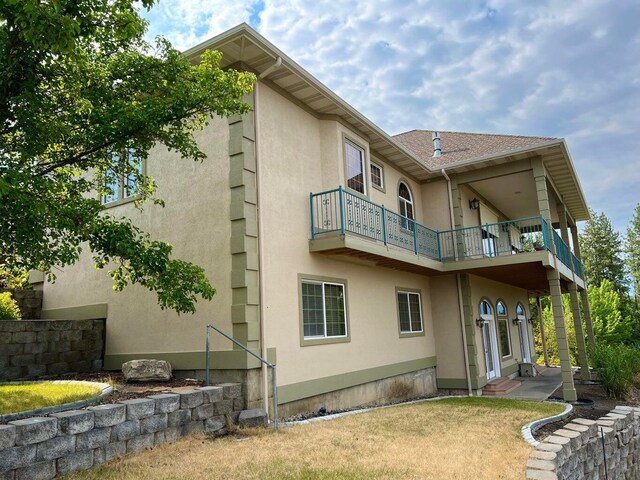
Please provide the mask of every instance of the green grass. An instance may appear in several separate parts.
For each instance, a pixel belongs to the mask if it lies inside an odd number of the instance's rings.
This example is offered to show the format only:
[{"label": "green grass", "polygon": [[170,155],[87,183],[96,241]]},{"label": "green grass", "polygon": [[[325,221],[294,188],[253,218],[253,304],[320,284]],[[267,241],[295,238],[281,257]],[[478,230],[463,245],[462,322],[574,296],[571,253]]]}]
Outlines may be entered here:
[{"label": "green grass", "polygon": [[61,383],[41,382],[39,383],[13,384],[9,385],[0,385],[0,415],[8,414],[43,408],[78,401],[94,397],[100,394],[101,388],[74,383]]}]

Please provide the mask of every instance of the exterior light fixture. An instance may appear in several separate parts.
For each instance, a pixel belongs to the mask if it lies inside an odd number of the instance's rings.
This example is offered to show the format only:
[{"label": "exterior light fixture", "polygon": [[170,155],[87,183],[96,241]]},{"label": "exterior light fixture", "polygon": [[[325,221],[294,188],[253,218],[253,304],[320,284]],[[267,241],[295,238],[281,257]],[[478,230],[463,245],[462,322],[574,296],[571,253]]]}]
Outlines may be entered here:
[{"label": "exterior light fixture", "polygon": [[477,210],[479,207],[480,203],[478,199],[477,198],[473,198],[475,199],[469,200],[469,208],[473,210]]},{"label": "exterior light fixture", "polygon": [[479,328],[483,328],[482,327],[487,321],[481,318],[475,320],[476,323]]},{"label": "exterior light fixture", "polygon": [[512,322],[514,325],[518,325],[520,323],[520,319],[516,318],[515,317],[512,321]]}]

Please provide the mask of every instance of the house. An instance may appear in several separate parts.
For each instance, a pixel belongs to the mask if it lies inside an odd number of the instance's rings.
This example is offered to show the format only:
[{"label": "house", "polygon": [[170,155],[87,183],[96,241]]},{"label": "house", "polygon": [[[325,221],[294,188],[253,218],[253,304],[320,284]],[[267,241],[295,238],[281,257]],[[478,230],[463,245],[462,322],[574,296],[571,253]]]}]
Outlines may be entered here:
[{"label": "house", "polygon": [[[157,306],[155,295],[136,285],[114,294],[109,276],[94,270],[90,256],[58,273],[57,283],[44,285],[43,318],[107,318],[105,368],[116,370],[129,359],[151,357],[170,361],[178,375],[202,377],[205,366],[205,327],[213,324],[277,365],[280,412],[283,416],[306,410],[343,408],[401,395],[429,394],[439,388],[480,394],[497,378],[518,376],[520,364],[536,361],[529,298],[541,295],[551,295],[562,366],[564,398],[576,400],[566,337],[561,292],[570,292],[574,319],[582,318],[578,302],[582,297],[587,336],[593,338],[577,239],[577,222],[588,219],[588,207],[564,139],[414,130],[392,138],[244,23],[186,52],[195,61],[206,48],[223,52],[223,66],[256,72],[258,80],[249,101],[254,110],[243,117],[216,118],[195,137],[208,159],[201,164],[183,160],[159,145],[152,152],[144,168],[157,182],[166,208],[148,205],[143,212],[136,210],[124,187],[105,206],[116,216],[126,216],[154,237],[173,244],[175,256],[202,265],[218,291],[213,301],[200,303],[194,316],[178,316]],[[242,381],[248,406],[263,405],[268,372],[251,356],[215,334],[211,359],[214,380]],[[582,321],[575,323],[582,375],[588,377]]]}]

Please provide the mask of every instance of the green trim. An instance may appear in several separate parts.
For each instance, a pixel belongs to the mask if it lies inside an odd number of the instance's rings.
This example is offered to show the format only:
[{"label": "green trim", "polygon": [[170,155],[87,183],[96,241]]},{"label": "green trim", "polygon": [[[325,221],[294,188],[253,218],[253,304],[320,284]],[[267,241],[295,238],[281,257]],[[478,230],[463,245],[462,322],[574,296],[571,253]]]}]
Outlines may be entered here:
[{"label": "green trim", "polygon": [[279,386],[278,389],[278,403],[283,404],[298,400],[347,388],[391,377],[424,369],[431,368],[436,366],[436,357],[434,356],[399,363],[350,372],[292,384]]},{"label": "green trim", "polygon": [[[198,352],[176,352],[154,353],[124,354],[115,354],[105,355],[104,360],[104,370],[120,370],[123,363],[136,359],[146,359],[150,358],[168,361],[174,370],[201,370],[205,368],[205,351]],[[247,353],[241,350],[230,350],[226,351],[215,351],[210,353],[210,364],[212,369],[216,370],[239,369],[251,369],[260,367],[260,362]],[[275,358],[275,349],[269,349],[273,352],[267,354]]]},{"label": "green trim", "polygon": [[463,389],[467,391],[468,387],[466,379],[462,378],[437,378],[437,389]]},{"label": "green trim", "polygon": [[[298,274],[299,329],[300,346],[308,346],[338,343],[347,343],[351,341],[351,329],[349,319],[348,286],[347,280],[345,279],[314,275]],[[345,322],[347,335],[343,337],[333,337],[305,339],[304,335],[302,285],[305,280],[320,282],[325,282],[344,285]]]},{"label": "green trim", "polygon": [[108,304],[104,303],[96,304],[59,308],[43,310],[41,314],[41,320],[74,320],[97,319],[102,319],[107,318],[108,310]]},{"label": "green trim", "polygon": [[502,376],[508,376],[512,374],[520,372],[519,371],[519,365],[520,364],[517,363],[510,365],[502,367],[501,365],[501,372]]},{"label": "green trim", "polygon": [[[395,287],[396,311],[397,315],[397,319],[398,333],[400,338],[408,338],[421,336],[425,336],[424,311],[422,299],[423,299],[422,290],[420,289],[409,288],[399,287]],[[398,297],[398,293],[415,293],[419,295],[419,303],[421,318],[421,324],[422,330],[418,332],[402,332],[400,322],[400,315]]]}]

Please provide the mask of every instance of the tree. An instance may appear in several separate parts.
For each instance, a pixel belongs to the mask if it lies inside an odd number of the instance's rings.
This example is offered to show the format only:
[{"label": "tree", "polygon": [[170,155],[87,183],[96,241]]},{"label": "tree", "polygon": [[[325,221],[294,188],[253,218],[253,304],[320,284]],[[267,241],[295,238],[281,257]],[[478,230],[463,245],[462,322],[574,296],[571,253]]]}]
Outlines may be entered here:
[{"label": "tree", "polygon": [[[192,313],[198,296],[210,300],[215,292],[200,266],[171,258],[171,245],[153,240],[126,219],[118,219],[104,211],[98,196],[110,193],[109,186],[117,178],[126,178],[139,196],[136,204],[140,209],[146,200],[162,205],[162,200],[154,196],[155,182],[138,170],[153,144],[163,144],[187,159],[201,161],[205,158],[191,134],[207,125],[207,118],[247,112],[249,108],[242,98],[251,91],[255,76],[220,68],[221,54],[207,51],[196,66],[161,37],[151,45],[144,40],[147,24],[133,6],[133,0],[6,0],[0,3],[0,267],[6,270],[38,268],[54,279],[51,268],[76,263],[84,245],[88,245],[98,268],[109,267],[116,291],[136,282],[157,293],[159,306]],[[149,9],[155,0],[140,0],[141,7]]]},{"label": "tree", "polygon": [[625,294],[627,290],[624,264],[622,258],[622,243],[619,233],[614,230],[610,220],[604,213],[598,213],[590,210],[590,218],[587,222],[583,233],[579,237],[581,254],[586,276],[590,284],[598,287],[606,279],[611,282],[618,293]]},{"label": "tree", "polygon": [[620,294],[616,291],[612,282],[605,278],[600,285],[595,285],[589,286],[588,291],[589,302],[594,332],[597,342],[612,345],[616,344],[629,343],[632,339],[633,329],[630,321],[624,318],[621,309],[621,299]]},{"label": "tree", "polygon": [[635,208],[634,215],[627,229],[626,242],[626,253],[627,263],[633,282],[636,305],[637,305],[640,299],[640,214],[640,204],[637,204]]}]

